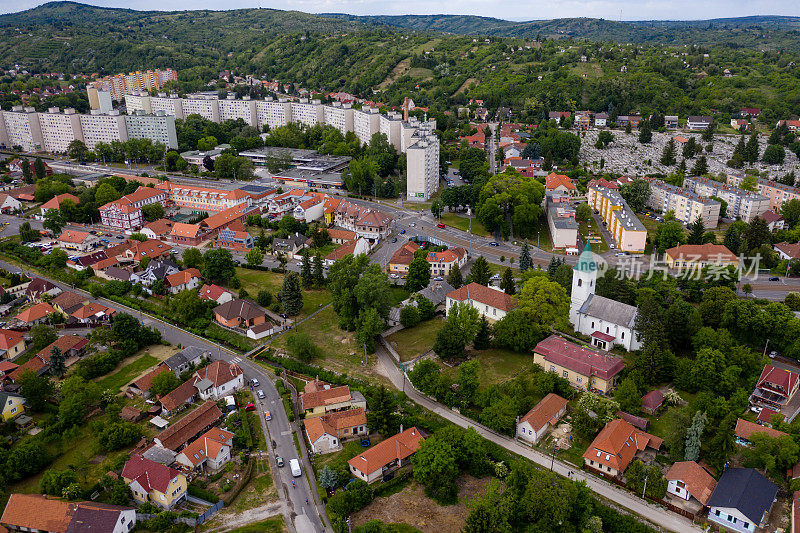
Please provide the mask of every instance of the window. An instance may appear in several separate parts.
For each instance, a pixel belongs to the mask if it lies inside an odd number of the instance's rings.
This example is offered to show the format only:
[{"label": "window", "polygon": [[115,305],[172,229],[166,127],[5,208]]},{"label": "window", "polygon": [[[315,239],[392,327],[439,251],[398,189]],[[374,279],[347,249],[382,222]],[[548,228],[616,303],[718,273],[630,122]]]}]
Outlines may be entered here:
[{"label": "window", "polygon": [[582,279],[579,278],[578,281],[578,287],[581,287],[582,285]]},{"label": "window", "polygon": [[576,376],[576,381],[577,383],[581,383],[582,381],[582,377],[580,376]]},{"label": "window", "polygon": [[564,370],[562,373],[562,374],[564,378],[568,378],[568,371]]},{"label": "window", "polygon": [[623,332],[625,331],[621,332],[621,339],[624,339],[625,337],[625,332]]},{"label": "window", "polygon": [[553,372],[557,371],[555,370],[555,366],[553,365],[550,366],[550,371]]},{"label": "window", "polygon": [[593,329],[595,326],[595,325],[594,321],[592,321],[591,326]]}]

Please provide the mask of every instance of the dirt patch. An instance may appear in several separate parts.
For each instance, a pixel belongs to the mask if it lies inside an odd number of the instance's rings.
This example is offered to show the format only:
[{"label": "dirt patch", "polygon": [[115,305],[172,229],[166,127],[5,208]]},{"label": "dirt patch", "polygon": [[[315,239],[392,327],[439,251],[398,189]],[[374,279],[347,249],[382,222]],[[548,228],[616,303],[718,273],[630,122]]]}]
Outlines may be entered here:
[{"label": "dirt patch", "polygon": [[398,63],[389,74],[384,81],[379,84],[378,88],[382,90],[386,88],[397,79],[407,72],[410,68],[411,58],[405,58]]},{"label": "dirt patch", "polygon": [[424,533],[439,533],[445,531],[458,531],[462,529],[469,511],[466,504],[476,496],[484,494],[491,478],[479,479],[464,475],[459,481],[458,504],[450,506],[440,506],[424,494],[424,487],[414,482],[400,492],[387,497],[376,498],[371,504],[351,516],[353,525],[361,525],[373,519],[379,519],[386,523],[404,523],[411,524]]},{"label": "dirt patch", "polygon": [[478,82],[477,78],[473,78],[471,77],[467,79],[464,82],[456,91],[452,96],[456,96],[456,95],[465,91],[469,88],[470,84],[475,83],[477,87]]},{"label": "dirt patch", "polygon": [[101,464],[108,457],[105,455],[96,455],[91,459],[89,460],[89,464]]}]

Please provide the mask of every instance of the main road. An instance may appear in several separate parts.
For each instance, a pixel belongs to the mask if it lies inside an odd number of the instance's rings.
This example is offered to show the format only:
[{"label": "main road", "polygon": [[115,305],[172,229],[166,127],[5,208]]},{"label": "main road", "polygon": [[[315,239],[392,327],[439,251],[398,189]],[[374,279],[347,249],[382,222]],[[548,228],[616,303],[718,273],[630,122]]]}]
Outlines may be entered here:
[{"label": "main road", "polygon": [[419,392],[407,381],[404,373],[399,369],[394,360],[381,345],[377,343],[376,348],[378,359],[378,371],[390,380],[396,388],[405,392],[409,398],[419,405],[463,428],[473,428],[484,437],[510,451],[528,459],[546,468],[551,468],[557,474],[578,481],[585,481],[588,488],[604,498],[642,517],[663,528],[680,533],[694,533],[702,530],[693,524],[690,520],[641,499],[602,479],[585,473],[574,466],[552,458],[536,450],[521,444],[515,440],[497,433],[460,414],[456,413]]},{"label": "main road", "polygon": [[[316,481],[307,458],[298,453],[293,434],[297,429],[289,421],[280,395],[273,381],[274,376],[257,364],[221,346],[173,325],[112,301],[104,299],[97,299],[110,308],[139,317],[141,323],[160,331],[163,338],[174,345],[195,346],[211,353],[212,358],[240,365],[249,384],[255,377],[260,383],[254,390],[263,390],[265,398],[260,400],[254,393],[254,399],[264,434],[273,474],[279,495],[286,503],[285,519],[289,528],[300,533],[308,533],[329,531],[323,505],[317,499]],[[28,275],[47,279],[62,289],[89,295],[86,291],[76,289],[20,266],[0,260],[0,267],[12,272],[22,272]],[[291,458],[299,458],[303,466],[303,476],[295,478],[291,475],[288,463]],[[286,466],[278,468],[275,459],[276,455],[283,457]],[[271,414],[271,420],[267,421],[264,416],[268,410]],[[304,438],[300,432],[298,439]]]}]

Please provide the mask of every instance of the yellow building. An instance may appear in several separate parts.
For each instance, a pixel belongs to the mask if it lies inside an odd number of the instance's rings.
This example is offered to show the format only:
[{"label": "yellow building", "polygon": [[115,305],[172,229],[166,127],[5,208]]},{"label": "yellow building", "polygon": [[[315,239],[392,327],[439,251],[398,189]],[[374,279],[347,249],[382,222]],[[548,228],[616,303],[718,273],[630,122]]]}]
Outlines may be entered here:
[{"label": "yellow building", "polygon": [[592,350],[571,342],[557,335],[552,335],[539,343],[534,349],[534,362],[546,371],[552,372],[561,377],[568,380],[572,386],[585,390],[589,389],[607,393],[615,387],[618,375],[625,366],[622,360],[605,352]]},{"label": "yellow building", "polygon": [[739,258],[723,245],[706,243],[702,245],[682,245],[665,250],[665,260],[669,269],[684,270],[694,270],[699,272],[707,266],[717,266],[723,268],[731,266],[738,267],[739,263]]},{"label": "yellow building", "polygon": [[617,248],[621,251],[632,253],[644,253],[647,236],[647,230],[622,197],[618,191],[598,185],[591,185],[587,191],[587,203],[593,210],[597,210],[605,223],[608,230],[612,237]]},{"label": "yellow building", "polygon": [[165,509],[170,509],[187,498],[187,478],[177,470],[144,458],[140,455],[133,455],[124,466],[122,476],[125,483],[129,485],[135,500],[143,503],[149,501]]},{"label": "yellow building", "polygon": [[24,412],[24,398],[20,396],[4,392],[0,392],[0,402],[2,402],[2,409],[1,413],[2,421],[5,422],[13,419]]},{"label": "yellow building", "polygon": [[414,241],[409,241],[404,244],[393,254],[388,263],[387,269],[389,274],[394,274],[397,276],[404,278],[407,276],[410,265],[414,258],[415,252],[420,248]]}]

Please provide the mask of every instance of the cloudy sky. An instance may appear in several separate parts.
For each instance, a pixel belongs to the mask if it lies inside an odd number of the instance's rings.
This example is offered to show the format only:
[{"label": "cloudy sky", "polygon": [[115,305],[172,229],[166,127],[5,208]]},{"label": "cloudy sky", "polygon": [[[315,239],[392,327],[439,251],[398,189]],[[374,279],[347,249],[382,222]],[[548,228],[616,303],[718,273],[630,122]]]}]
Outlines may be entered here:
[{"label": "cloudy sky", "polygon": [[[772,14],[800,16],[800,2],[793,0],[576,0],[551,1],[535,0],[462,0],[458,2],[435,0],[408,0],[404,2],[381,0],[170,0],[89,0],[89,4],[146,10],[207,9],[229,9],[253,7],[266,7],[315,13],[324,12],[340,12],[362,15],[385,14],[395,15],[406,14],[469,14],[517,20],[529,20],[568,17],[592,17],[616,20],[679,19],[700,19]],[[31,8],[43,2],[34,0],[0,0],[0,12],[5,13]]]}]

